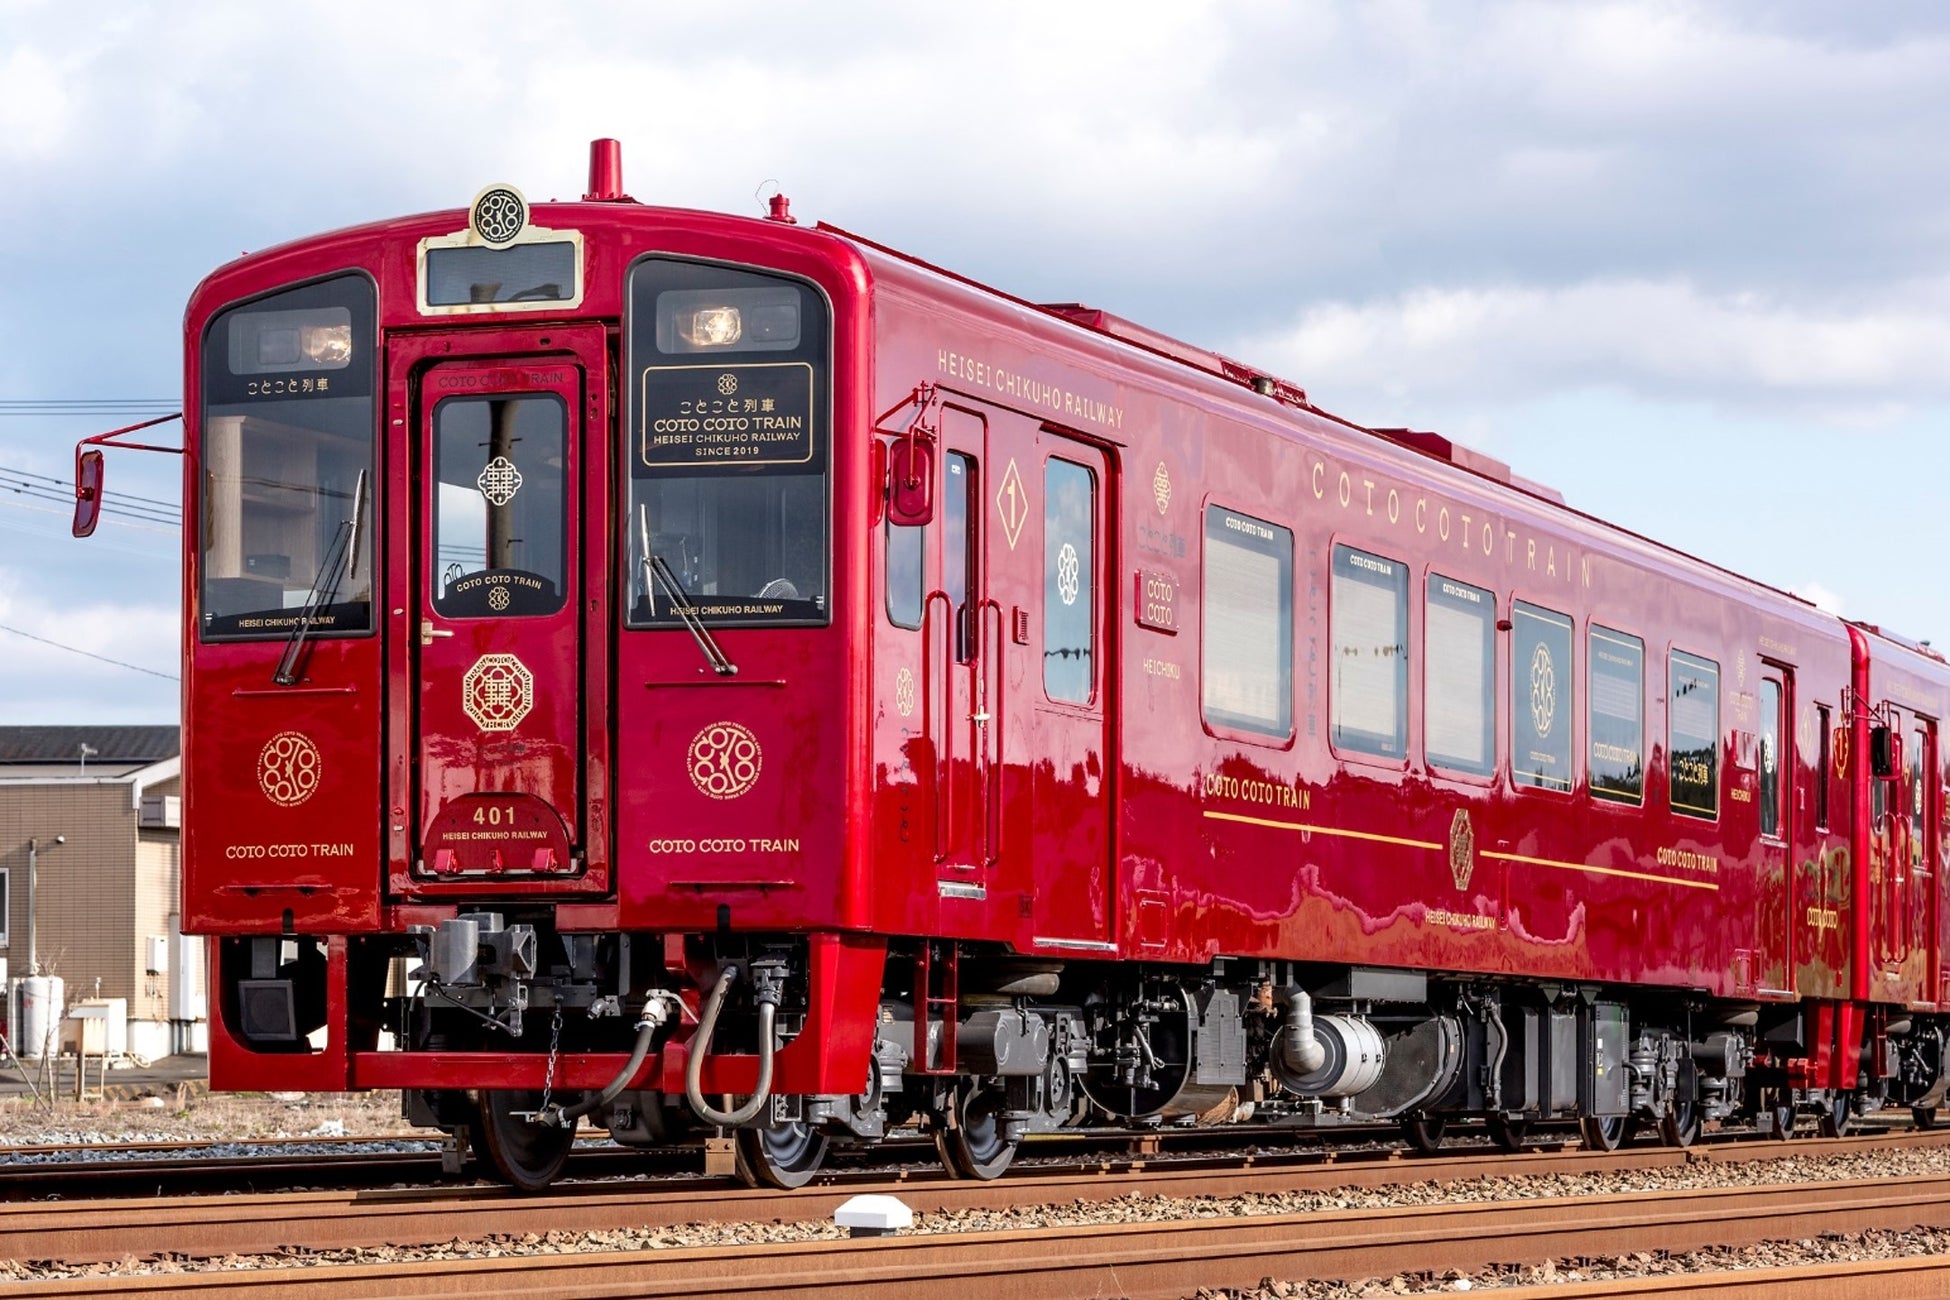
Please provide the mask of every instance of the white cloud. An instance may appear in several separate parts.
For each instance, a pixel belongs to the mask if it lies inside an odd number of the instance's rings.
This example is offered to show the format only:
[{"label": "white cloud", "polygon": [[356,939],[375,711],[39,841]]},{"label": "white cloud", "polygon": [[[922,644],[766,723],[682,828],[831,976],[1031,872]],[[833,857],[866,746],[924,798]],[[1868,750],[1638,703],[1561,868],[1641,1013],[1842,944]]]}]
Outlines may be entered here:
[{"label": "white cloud", "polygon": [[174,603],[101,603],[57,605],[25,593],[21,574],[0,565],[0,626],[14,630],[0,631],[0,724],[13,725],[176,720],[179,693],[178,684],[73,652],[81,651],[170,675],[179,673],[180,615]]},{"label": "white cloud", "polygon": [[1387,423],[1360,408],[1371,403],[1397,409],[1457,401],[1523,401],[1566,389],[1609,387],[1641,395],[1708,396],[1730,406],[1818,402],[1861,419],[1867,412],[1887,421],[1903,414],[1902,400],[1950,398],[1950,376],[1941,359],[1950,353],[1950,281],[1915,286],[1872,308],[1801,306],[1767,300],[1756,294],[1710,294],[1682,281],[1611,280],[1554,288],[1518,285],[1422,289],[1365,303],[1331,302],[1310,307],[1287,329],[1233,340],[1230,350],[1298,381],[1324,403],[1357,419]]},{"label": "white cloud", "polygon": [[1815,582],[1806,582],[1791,588],[1795,593],[1828,613],[1842,617],[1845,613],[1843,597],[1821,583]]}]

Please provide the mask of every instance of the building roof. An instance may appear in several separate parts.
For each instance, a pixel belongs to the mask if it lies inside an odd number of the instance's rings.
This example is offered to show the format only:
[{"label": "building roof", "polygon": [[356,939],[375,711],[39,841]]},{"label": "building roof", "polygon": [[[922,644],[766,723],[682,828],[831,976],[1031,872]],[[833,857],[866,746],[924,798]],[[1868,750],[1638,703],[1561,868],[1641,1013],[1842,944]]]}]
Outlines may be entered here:
[{"label": "building roof", "polygon": [[75,726],[0,726],[0,774],[26,774],[18,769],[29,767],[78,771],[82,766],[83,745],[88,746],[87,762],[112,767],[147,766],[180,755],[180,727],[174,726],[83,725]]}]

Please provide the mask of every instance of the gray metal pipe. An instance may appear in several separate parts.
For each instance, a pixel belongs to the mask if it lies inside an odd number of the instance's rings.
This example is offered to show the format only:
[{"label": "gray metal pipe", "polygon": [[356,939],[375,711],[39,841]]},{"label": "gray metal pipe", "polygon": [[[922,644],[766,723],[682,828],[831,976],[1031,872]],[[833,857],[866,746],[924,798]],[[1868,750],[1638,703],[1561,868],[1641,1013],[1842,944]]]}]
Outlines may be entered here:
[{"label": "gray metal pipe", "polygon": [[1304,989],[1292,988],[1286,993],[1288,1008],[1285,1031],[1281,1036],[1282,1058],[1288,1069],[1296,1076],[1303,1078],[1321,1069],[1326,1063],[1327,1049],[1316,1037],[1310,996]]},{"label": "gray metal pipe", "polygon": [[743,1106],[728,1112],[718,1110],[707,1103],[701,1091],[701,1071],[725,1000],[729,993],[735,967],[726,967],[712,988],[690,1046],[685,1073],[686,1097],[694,1113],[705,1122],[720,1127],[738,1127],[749,1123],[769,1101],[773,1076],[775,1005],[769,1000],[761,999],[758,1004],[759,1073],[754,1092]]}]

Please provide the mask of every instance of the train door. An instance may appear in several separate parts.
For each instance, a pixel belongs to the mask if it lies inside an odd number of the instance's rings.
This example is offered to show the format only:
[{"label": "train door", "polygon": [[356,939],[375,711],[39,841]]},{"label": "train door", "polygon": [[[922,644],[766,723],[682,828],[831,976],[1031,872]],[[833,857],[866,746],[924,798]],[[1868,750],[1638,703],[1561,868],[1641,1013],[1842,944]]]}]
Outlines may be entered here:
[{"label": "train door", "polygon": [[[1012,554],[1013,589],[1006,594],[1012,646],[1022,661],[1009,675],[1008,705],[1018,711],[1017,741],[1030,747],[1032,760],[1013,770],[1028,777],[1028,808],[1012,815],[1027,822],[1031,942],[1039,950],[1111,951],[1110,755],[1106,722],[1114,659],[1108,649],[1116,591],[1110,554],[1112,481],[1109,459],[1098,449],[1048,429],[1040,429],[1021,466],[1035,501],[1032,523]],[[1009,808],[1021,809],[1020,797],[1011,797]]]},{"label": "train door", "polygon": [[1938,992],[1937,969],[1938,957],[1933,940],[1935,932],[1936,880],[1939,875],[1937,836],[1933,833],[1939,815],[1935,805],[1937,794],[1931,775],[1935,770],[1936,725],[1933,720],[1916,716],[1909,729],[1904,771],[1906,791],[1908,915],[1905,919],[1911,955],[1923,958],[1921,1000],[1935,1000]]},{"label": "train door", "polygon": [[942,408],[942,493],[932,536],[936,576],[923,608],[924,673],[928,683],[926,719],[935,766],[935,858],[941,899],[986,902],[992,866],[1000,790],[994,776],[998,752],[994,711],[999,687],[995,649],[986,639],[991,608],[987,559],[989,522],[982,505],[989,473],[986,419],[981,413],[950,405]]},{"label": "train door", "polygon": [[601,330],[552,329],[539,342],[570,354],[452,361],[437,358],[485,349],[498,340],[481,336],[407,340],[394,348],[394,410],[411,410],[418,499],[409,587],[390,602],[409,621],[411,654],[399,692],[412,706],[394,713],[411,729],[394,750],[408,758],[416,840],[406,888],[421,892],[575,892],[607,888],[605,837],[590,815],[590,785],[603,785],[606,662],[599,621],[600,568],[608,552],[600,539],[607,466],[602,400],[607,387]]},{"label": "train door", "polygon": [[1101,452],[1007,410],[949,402],[942,409],[942,497],[937,519],[938,580],[924,603],[923,640],[931,689],[927,723],[935,741],[937,878],[942,899],[990,899],[998,925],[1025,924],[1036,947],[1109,951],[1110,870],[1107,736],[1110,498],[1106,459]]},{"label": "train door", "polygon": [[1793,776],[1796,765],[1793,749],[1794,728],[1787,723],[1793,716],[1792,670],[1766,662],[1760,685],[1756,795],[1759,831],[1759,885],[1757,981],[1766,990],[1792,991],[1793,956],[1791,946],[1793,897],[1791,868],[1796,830]]},{"label": "train door", "polygon": [[[1887,979],[1897,979],[1910,951],[1907,901],[1909,824],[1904,806],[1906,793],[1899,775],[1897,780],[1870,776],[1871,824],[1869,838],[1874,958]],[[1888,720],[1894,756],[1899,764],[1903,759],[1902,740],[1907,719],[1901,711],[1886,704],[1877,713]]]}]

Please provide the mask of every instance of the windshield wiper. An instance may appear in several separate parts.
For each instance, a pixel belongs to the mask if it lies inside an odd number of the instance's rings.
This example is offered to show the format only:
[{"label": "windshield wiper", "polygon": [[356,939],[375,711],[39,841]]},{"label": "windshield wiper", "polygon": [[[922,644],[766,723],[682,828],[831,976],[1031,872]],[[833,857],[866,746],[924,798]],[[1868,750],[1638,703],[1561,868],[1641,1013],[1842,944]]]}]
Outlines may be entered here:
[{"label": "windshield wiper", "polygon": [[652,550],[647,508],[646,504],[639,507],[639,531],[646,599],[652,616],[656,615],[656,590],[660,585],[665,591],[670,609],[693,636],[714,672],[720,675],[734,675],[739,671],[714,639],[669,564]]},{"label": "windshield wiper", "polygon": [[356,481],[351,517],[341,522],[290,634],[273,677],[275,685],[294,686],[301,680],[301,663],[311,630],[325,605],[335,603],[340,584],[345,574],[356,571],[368,485],[368,471],[362,468]]}]

